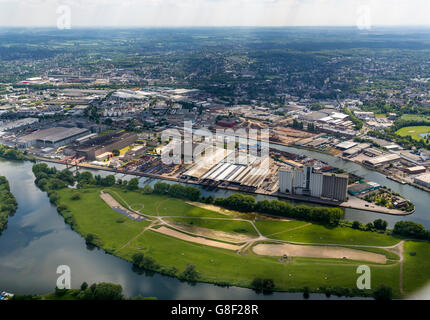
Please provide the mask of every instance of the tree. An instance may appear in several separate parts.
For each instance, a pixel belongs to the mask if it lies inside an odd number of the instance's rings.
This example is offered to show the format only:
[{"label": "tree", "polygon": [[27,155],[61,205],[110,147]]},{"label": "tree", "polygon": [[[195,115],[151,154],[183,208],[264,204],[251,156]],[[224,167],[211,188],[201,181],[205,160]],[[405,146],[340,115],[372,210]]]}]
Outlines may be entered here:
[{"label": "tree", "polygon": [[271,292],[273,291],[275,286],[273,280],[271,279],[266,279],[256,278],[252,281],[251,286],[258,292]]},{"label": "tree", "polygon": [[355,229],[360,229],[361,225],[362,224],[358,221],[354,221],[352,224],[352,228]]},{"label": "tree", "polygon": [[102,185],[105,186],[109,186],[107,187],[115,185],[115,177],[113,175],[109,175],[107,176],[103,179],[102,180]]},{"label": "tree", "polygon": [[83,282],[80,287],[81,290],[84,291],[88,288],[88,284],[85,282]]},{"label": "tree", "polygon": [[189,281],[195,281],[199,278],[199,274],[195,269],[195,265],[189,264],[187,264],[187,266],[183,273],[181,273],[180,278]]},{"label": "tree", "polygon": [[378,219],[373,222],[373,224],[374,228],[378,230],[382,230],[384,231],[386,230],[388,225],[387,221],[385,221],[381,219]]},{"label": "tree", "polygon": [[57,286],[55,289],[54,295],[55,293],[55,296],[60,297],[64,296],[67,292],[68,290],[64,288],[65,289],[59,289]]},{"label": "tree", "polygon": [[77,178],[78,182],[82,184],[95,184],[96,182],[96,181],[93,176],[91,172],[88,172],[87,171],[80,173],[80,174]]},{"label": "tree", "polygon": [[66,169],[61,171],[60,171],[56,174],[57,178],[66,183],[70,185],[72,185],[75,181],[75,179],[72,172]]},{"label": "tree", "polygon": [[139,180],[136,178],[134,178],[130,180],[127,185],[127,189],[130,190],[137,190],[139,187]]},{"label": "tree", "polygon": [[90,233],[86,235],[85,239],[87,244],[94,245],[95,245],[96,238],[97,237],[93,234]]},{"label": "tree", "polygon": [[141,253],[137,253],[133,254],[132,258],[132,262],[135,266],[140,267],[141,267],[144,257],[145,256]]},{"label": "tree", "polygon": [[310,291],[309,287],[305,286],[307,287],[304,287],[303,294],[304,299],[309,299],[310,295]]},{"label": "tree", "polygon": [[120,154],[120,150],[116,149],[115,148],[112,152],[113,155],[115,156],[119,156]]},{"label": "tree", "polygon": [[166,183],[162,182],[156,182],[154,186],[154,193],[159,194],[166,194],[169,190],[170,185]]},{"label": "tree", "polygon": [[97,284],[95,288],[93,288],[93,299],[96,300],[120,300],[124,299],[124,297],[122,293],[122,286],[109,283],[99,283],[101,284]]},{"label": "tree", "polygon": [[67,186],[66,183],[59,179],[56,178],[52,180],[50,184],[50,188],[54,190],[62,189],[66,187]]},{"label": "tree", "polygon": [[416,238],[419,239],[430,239],[429,235],[429,231],[426,231],[426,230],[422,224],[417,223],[410,221],[400,221],[395,224],[394,228],[393,233],[398,235]]},{"label": "tree", "polygon": [[151,186],[149,185],[145,185],[142,190],[142,193],[145,194],[152,194],[153,192],[153,190]]},{"label": "tree", "polygon": [[392,288],[384,285],[382,285],[375,290],[374,289],[373,296],[375,300],[378,300],[386,301],[388,300],[392,300],[393,295],[392,290]]}]

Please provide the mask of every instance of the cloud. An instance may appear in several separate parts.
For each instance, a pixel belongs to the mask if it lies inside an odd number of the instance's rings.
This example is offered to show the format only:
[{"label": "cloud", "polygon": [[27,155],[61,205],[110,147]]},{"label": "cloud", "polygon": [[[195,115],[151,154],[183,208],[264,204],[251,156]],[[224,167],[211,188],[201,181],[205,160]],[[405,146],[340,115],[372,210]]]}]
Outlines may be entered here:
[{"label": "cloud", "polygon": [[71,8],[72,16],[72,26],[201,26],[289,26],[293,25],[302,26],[317,26],[322,25],[345,26],[355,26],[359,18],[358,7],[367,6],[370,20],[375,25],[429,25],[428,16],[430,12],[430,1],[426,0],[0,0],[0,25],[7,26],[55,26],[58,18],[56,8],[61,5],[66,5]]}]

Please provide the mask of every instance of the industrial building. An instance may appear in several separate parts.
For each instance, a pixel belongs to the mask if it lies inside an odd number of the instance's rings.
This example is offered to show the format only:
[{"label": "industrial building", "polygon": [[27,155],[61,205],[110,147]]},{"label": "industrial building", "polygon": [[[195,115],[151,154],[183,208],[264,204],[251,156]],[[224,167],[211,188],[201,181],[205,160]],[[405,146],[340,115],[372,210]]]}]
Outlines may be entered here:
[{"label": "industrial building", "polygon": [[212,169],[225,159],[225,158],[234,151],[220,148],[215,148],[214,152],[199,159],[198,159],[196,164],[186,172],[183,175],[184,178],[193,180],[197,181],[201,179]]},{"label": "industrial building", "polygon": [[345,141],[336,145],[336,148],[338,148],[342,150],[346,150],[356,146],[357,144],[358,146],[358,143],[351,141]]},{"label": "industrial building", "polygon": [[216,151],[210,156],[206,156],[202,158],[191,168],[182,175],[183,178],[198,181],[204,185],[216,185],[222,183],[227,183],[247,189],[252,190],[258,189],[263,183],[269,174],[271,159],[267,158],[260,159],[254,156],[242,153],[232,154],[233,151],[220,148],[216,148]]},{"label": "industrial building", "polygon": [[6,131],[21,128],[33,125],[39,122],[39,119],[37,118],[23,118],[25,119],[20,119],[13,121],[2,123],[0,126],[0,131]]},{"label": "industrial building", "polygon": [[312,167],[307,166],[302,170],[295,170],[281,169],[279,172],[279,189],[281,193],[286,193],[300,195],[305,195],[318,198],[325,198],[345,202],[347,195],[348,176],[335,174],[323,173],[316,173]]},{"label": "industrial building", "polygon": [[111,152],[115,149],[119,150],[131,145],[135,142],[138,138],[137,134],[133,133],[114,133],[108,135],[95,138],[87,141],[78,146],[75,150],[79,157],[84,157],[88,160],[94,161],[99,156],[106,153]]},{"label": "industrial building", "polygon": [[378,167],[383,165],[388,164],[401,159],[401,157],[397,154],[387,154],[371,159],[365,160],[362,162],[366,165],[373,167]]},{"label": "industrial building", "polygon": [[26,148],[33,146],[44,148],[48,147],[55,148],[66,145],[78,139],[79,138],[89,134],[89,129],[79,128],[51,127],[53,128],[44,129],[37,131],[19,138],[17,142],[19,147]]},{"label": "industrial building", "polygon": [[361,183],[357,183],[348,188],[348,193],[355,196],[356,195],[369,192],[380,189],[381,187],[382,186],[377,183],[373,182],[365,182]]},{"label": "industrial building", "polygon": [[418,176],[414,178],[414,183],[415,183],[421,186],[428,188],[430,188],[430,173],[426,173],[428,174],[425,174]]},{"label": "industrial building", "polygon": [[335,200],[343,202],[347,200],[348,175],[344,175],[325,173],[323,176],[323,183],[322,181],[323,187],[321,197],[324,198]]},{"label": "industrial building", "polygon": [[404,172],[411,174],[416,174],[425,173],[426,171],[426,167],[422,166],[415,166],[413,167],[405,168]]},{"label": "industrial building", "polygon": [[343,156],[348,157],[353,157],[357,155],[366,149],[370,147],[370,144],[366,143],[362,143],[348,149],[343,152]]}]

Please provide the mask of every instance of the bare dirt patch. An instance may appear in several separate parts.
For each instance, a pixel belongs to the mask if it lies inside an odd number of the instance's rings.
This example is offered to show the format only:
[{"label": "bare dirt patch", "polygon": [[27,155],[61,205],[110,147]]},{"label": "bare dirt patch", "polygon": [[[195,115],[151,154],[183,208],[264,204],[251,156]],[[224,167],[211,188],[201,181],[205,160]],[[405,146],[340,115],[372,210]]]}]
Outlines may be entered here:
[{"label": "bare dirt patch", "polygon": [[202,203],[198,202],[186,201],[186,203],[190,204],[190,205],[202,208],[208,210],[212,211],[228,216],[233,216],[237,214],[236,212],[226,209],[214,205]]},{"label": "bare dirt patch", "polygon": [[328,258],[343,259],[364,261],[385,264],[387,259],[385,255],[341,247],[329,246],[292,245],[291,244],[258,244],[252,248],[256,254],[268,256],[274,256],[279,257],[284,255],[296,257],[323,258]]},{"label": "bare dirt patch", "polygon": [[196,234],[205,237],[214,239],[218,239],[223,241],[234,242],[244,242],[257,238],[254,236],[243,234],[234,234],[227,232],[191,225],[184,223],[178,223],[177,221],[167,220],[170,225],[174,225],[175,227],[183,230],[186,232]]},{"label": "bare dirt patch", "polygon": [[140,215],[129,210],[125,208],[121,205],[109,194],[102,191],[100,193],[100,198],[108,205],[114,210],[134,220],[140,221],[145,219]]},{"label": "bare dirt patch", "polygon": [[189,242],[191,242],[205,245],[234,251],[241,249],[241,246],[237,245],[229,244],[216,241],[200,237],[194,237],[180,232],[166,227],[161,227],[157,229],[151,229],[151,230],[173,237]]}]

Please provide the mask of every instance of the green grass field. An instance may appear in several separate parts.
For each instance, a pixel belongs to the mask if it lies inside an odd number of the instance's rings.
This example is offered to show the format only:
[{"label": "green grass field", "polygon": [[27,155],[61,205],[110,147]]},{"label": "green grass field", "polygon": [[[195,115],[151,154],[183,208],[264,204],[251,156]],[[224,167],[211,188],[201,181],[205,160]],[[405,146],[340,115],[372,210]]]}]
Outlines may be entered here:
[{"label": "green grass field", "polygon": [[126,191],[118,188],[114,188],[115,193],[111,192],[112,196],[119,201],[122,200],[117,197],[118,195],[129,204],[132,209],[151,216],[165,216],[198,217],[226,218],[226,215],[221,214],[208,210],[187,204],[186,202],[180,200],[154,194],[144,195],[137,192]]},{"label": "green grass field", "polygon": [[333,244],[369,245],[376,246],[389,246],[397,244],[401,240],[394,237],[379,233],[362,231],[344,227],[334,227],[330,228],[325,226],[313,224],[304,227],[274,235],[271,238],[287,241],[295,242],[308,243]]},{"label": "green grass field", "polygon": [[[202,275],[202,280],[206,282],[223,283],[229,283],[233,285],[248,287],[253,279],[257,277],[274,279],[277,290],[303,289],[306,285],[314,291],[321,286],[336,286],[354,288],[357,279],[356,268],[363,263],[349,261],[345,262],[339,260],[327,259],[293,258],[289,264],[281,263],[275,258],[252,255],[240,256],[235,252],[191,243],[183,241],[150,231],[140,236],[125,249],[121,251],[120,256],[129,260],[138,247],[142,248],[145,253],[153,257],[158,263],[168,267],[176,267],[180,272],[186,268],[187,263],[193,263]],[[373,284],[377,286],[384,283],[392,287],[394,291],[398,293],[399,265],[393,265],[381,266],[372,264],[371,268],[374,280]]]},{"label": "green grass field", "polygon": [[400,120],[409,121],[421,121],[430,120],[430,116],[423,115],[409,114],[403,114],[400,118]]},{"label": "green grass field", "polygon": [[61,203],[66,205],[72,212],[78,226],[78,232],[85,236],[89,233],[96,235],[102,242],[104,248],[113,251],[125,244],[129,240],[141,232],[150,222],[144,221],[138,222],[127,218],[110,208],[99,196],[100,188],[87,188],[84,192],[80,192],[81,200],[71,200],[72,195],[77,192],[69,189],[57,190],[61,199]]},{"label": "green grass field", "polygon": [[430,126],[417,126],[413,127],[405,127],[400,129],[395,133],[403,137],[407,136],[411,136],[414,140],[421,140],[425,139],[419,134],[429,134],[430,137]]},{"label": "green grass field", "polygon": [[422,288],[426,284],[430,284],[430,243],[426,242],[420,242],[406,241],[404,245],[404,255],[405,257],[403,273],[404,271],[404,290],[406,294],[410,294]]},{"label": "green grass field", "polygon": [[[96,187],[79,190],[64,189],[57,191],[60,197],[60,204],[65,204],[72,213],[77,225],[76,231],[85,237],[89,233],[95,234],[100,239],[102,248],[117,256],[130,261],[134,253],[141,252],[151,257],[166,270],[177,269],[177,275],[184,270],[189,263],[193,263],[200,274],[199,281],[249,287],[253,279],[257,277],[273,279],[278,291],[295,291],[307,286],[313,291],[322,286],[354,288],[358,276],[355,271],[359,265],[365,264],[371,266],[372,276],[372,289],[382,284],[392,287],[396,297],[400,296],[399,282],[400,276],[400,265],[395,260],[386,265],[374,264],[368,262],[346,261],[339,259],[325,259],[292,257],[288,263],[280,262],[278,258],[261,256],[249,253],[238,254],[237,252],[188,242],[149,230],[143,230],[149,225],[150,221],[137,222],[129,219],[111,209],[99,196],[99,192],[105,188]],[[265,220],[261,217],[254,223],[260,231],[271,238],[295,242],[388,246],[398,243],[399,239],[387,235],[339,227],[331,228],[300,221],[287,221]],[[155,195],[143,195],[138,192],[126,191],[115,187],[110,189],[116,192],[134,208],[140,207],[142,212],[152,216],[161,215],[171,217],[174,221],[193,224],[201,227],[233,233],[238,232],[256,233],[251,224],[245,221],[228,221],[229,217],[215,212],[190,205],[181,200]],[[430,244],[424,243],[407,242],[408,246],[417,246],[404,251],[417,251],[417,257],[408,256],[405,265],[405,276],[404,287],[411,291],[420,286],[430,267]],[[363,250],[385,254],[394,260],[396,256],[384,253],[382,249],[370,248],[356,248]],[[189,217],[222,217],[223,220],[205,219],[192,219]],[[79,192],[81,196],[81,200],[72,200],[72,195]],[[418,268],[421,276],[416,278]],[[428,267],[419,269],[423,264]]]},{"label": "green grass field", "polygon": [[382,119],[382,118],[386,118],[387,116],[384,114],[375,114],[375,118]]},{"label": "green grass field", "polygon": [[164,220],[170,221],[178,225],[193,226],[222,231],[225,232],[235,234],[235,233],[248,235],[253,236],[259,236],[255,230],[250,223],[245,221],[223,220],[216,220],[208,219],[208,220],[192,218],[170,218]]},{"label": "green grass field", "polygon": [[265,236],[268,236],[273,234],[287,231],[295,228],[299,228],[304,226],[308,224],[307,222],[293,220],[289,221],[275,220],[259,220],[254,222],[259,231]]}]

